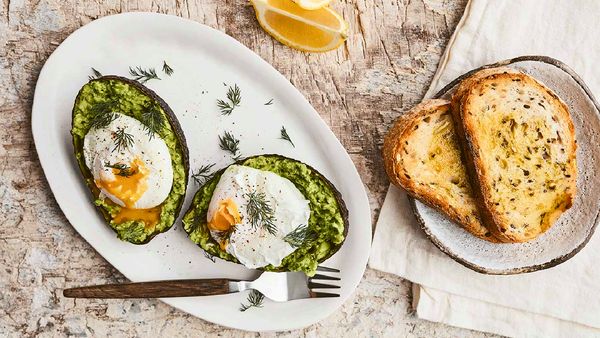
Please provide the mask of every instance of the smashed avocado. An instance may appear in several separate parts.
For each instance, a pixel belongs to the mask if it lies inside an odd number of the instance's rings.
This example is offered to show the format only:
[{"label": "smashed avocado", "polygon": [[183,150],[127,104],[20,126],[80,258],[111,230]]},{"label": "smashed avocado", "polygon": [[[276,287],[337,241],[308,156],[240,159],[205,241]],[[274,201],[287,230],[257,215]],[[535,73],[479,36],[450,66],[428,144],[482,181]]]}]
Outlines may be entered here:
[{"label": "smashed avocado", "polygon": [[[76,99],[72,114],[72,134],[75,155],[80,169],[95,199],[94,203],[101,212],[109,226],[115,231],[119,239],[135,244],[143,244],[149,242],[155,235],[167,231],[174,223],[178,215],[184,200],[187,182],[188,155],[184,136],[173,113],[165,102],[152,91],[137,82],[128,79],[115,76],[107,76],[91,81],[82,87]],[[94,116],[104,110],[116,112],[133,117],[143,122],[142,114],[149,109],[154,109],[163,114],[165,123],[159,128],[158,135],[165,141],[170,154],[173,170],[173,184],[169,195],[160,206],[160,215],[157,224],[147,224],[143,221],[137,220],[129,220],[117,224],[113,219],[122,208],[108,199],[99,197],[100,192],[95,183],[92,174],[85,164],[83,149],[84,138],[90,129]]]},{"label": "smashed avocado", "polygon": [[[276,267],[271,265],[262,268],[267,271],[302,271],[311,276],[314,275],[318,264],[333,255],[341,246],[344,240],[347,226],[347,212],[340,195],[330,183],[314,169],[304,163],[278,155],[262,155],[241,160],[237,164],[272,172],[290,180],[300,191],[309,202],[311,211],[308,223],[308,229],[316,235],[307,241],[295,251],[283,259],[281,266]],[[213,239],[208,228],[206,216],[211,198],[224,169],[215,174],[201,187],[194,197],[192,205],[183,218],[184,229],[188,232],[190,239],[211,255],[230,261],[238,263],[236,258],[221,248],[218,242]]]}]

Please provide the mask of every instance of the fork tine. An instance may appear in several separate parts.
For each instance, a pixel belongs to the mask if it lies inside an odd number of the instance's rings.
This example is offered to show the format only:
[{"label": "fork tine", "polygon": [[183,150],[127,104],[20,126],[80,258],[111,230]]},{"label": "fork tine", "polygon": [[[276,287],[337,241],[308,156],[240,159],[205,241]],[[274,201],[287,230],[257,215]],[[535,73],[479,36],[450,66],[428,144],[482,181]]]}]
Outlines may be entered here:
[{"label": "fork tine", "polygon": [[318,266],[317,269],[317,271],[331,272],[335,272],[339,273],[340,271],[339,269],[331,268],[322,266]]},{"label": "fork tine", "polygon": [[337,294],[321,292],[310,292],[311,296],[311,298],[331,298],[338,297],[341,295]]},{"label": "fork tine", "polygon": [[339,289],[341,287],[337,285],[324,284],[320,283],[315,283],[311,281],[308,284],[308,288],[311,289],[322,289],[331,288],[335,288]]},{"label": "fork tine", "polygon": [[334,280],[338,281],[341,279],[338,277],[329,276],[327,275],[317,274],[312,277],[308,279],[311,281],[314,280]]}]

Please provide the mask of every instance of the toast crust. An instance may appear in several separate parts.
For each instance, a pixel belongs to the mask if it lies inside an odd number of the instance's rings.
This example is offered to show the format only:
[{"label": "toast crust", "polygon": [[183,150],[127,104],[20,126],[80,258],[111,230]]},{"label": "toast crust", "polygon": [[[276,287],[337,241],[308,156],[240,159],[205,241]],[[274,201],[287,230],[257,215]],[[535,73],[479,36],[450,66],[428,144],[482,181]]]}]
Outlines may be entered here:
[{"label": "toast crust", "polygon": [[[550,228],[562,213],[572,206],[576,190],[576,151],[575,130],[566,104],[546,86],[529,76],[520,72],[492,71],[474,78],[462,93],[457,93],[453,98],[453,114],[466,161],[465,161],[481,216],[496,238],[504,242],[523,242],[533,239]],[[491,104],[494,117],[502,120],[482,126],[480,121],[484,121],[485,112],[477,111],[483,99],[491,95],[489,91],[495,91],[496,86],[507,95],[516,91],[518,99],[511,109],[517,113],[510,115]],[[540,119],[536,114],[547,113],[557,125],[556,136],[547,138],[547,147],[541,138],[546,129],[528,130],[529,123],[536,126]],[[506,122],[515,138],[506,137],[503,132],[498,131],[498,137],[502,140],[500,144],[492,139],[491,132],[498,124]],[[561,165],[561,169],[543,183],[544,170],[556,169],[555,164]],[[495,155],[496,166],[490,154],[500,153],[506,148],[512,149],[511,158],[503,154]],[[508,179],[515,188],[507,191],[510,196],[505,196],[503,187]],[[499,175],[494,170],[498,165],[509,172],[506,176]],[[532,139],[536,141],[513,143],[521,140],[517,137]],[[512,158],[527,160],[517,166]],[[540,161],[533,168],[530,164],[531,159]],[[502,98],[499,106],[511,101]],[[560,154],[555,154],[554,150],[557,143]],[[516,174],[521,169],[523,177]],[[490,142],[492,147],[483,149]],[[522,151],[525,146],[529,154]],[[519,122],[514,121],[522,116]],[[534,149],[550,149],[538,151]],[[505,182],[499,182],[504,178]],[[533,184],[525,187],[529,183]]]},{"label": "toast crust", "polygon": [[[471,234],[491,242],[499,242],[485,226],[481,223],[475,202],[472,197],[471,191],[464,167],[461,162],[460,154],[450,115],[450,101],[437,99],[424,101],[400,117],[385,137],[383,151],[384,164],[389,177],[392,183],[406,190],[409,195],[441,211]],[[434,153],[425,158],[419,149],[428,149],[433,145],[438,145],[439,158],[450,158],[450,164],[455,164],[442,168],[434,169],[435,164]],[[429,129],[432,123],[435,128],[441,127],[443,143],[437,144]],[[430,172],[436,182],[423,181],[423,172]],[[425,136],[416,135],[420,126]]]},{"label": "toast crust", "polygon": [[[508,73],[518,73],[518,71],[508,67],[499,67],[495,68],[489,68],[478,71],[460,82],[451,98],[451,105],[453,113],[459,109],[460,109],[460,99],[476,84],[481,80],[487,77],[495,74]],[[461,133],[462,136],[465,133]]]}]

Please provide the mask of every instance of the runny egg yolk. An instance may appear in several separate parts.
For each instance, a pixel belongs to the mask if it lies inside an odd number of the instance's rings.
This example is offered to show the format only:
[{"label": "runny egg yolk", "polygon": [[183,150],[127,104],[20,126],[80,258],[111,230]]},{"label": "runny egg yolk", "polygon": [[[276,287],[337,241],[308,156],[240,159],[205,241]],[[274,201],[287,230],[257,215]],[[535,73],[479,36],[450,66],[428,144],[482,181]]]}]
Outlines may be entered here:
[{"label": "runny egg yolk", "polygon": [[154,228],[154,227],[159,221],[162,208],[159,206],[154,208],[146,209],[137,209],[121,208],[119,212],[113,217],[113,221],[117,224],[123,223],[127,221],[143,221],[146,229]]},{"label": "runny egg yolk", "polygon": [[222,251],[226,251],[227,246],[229,242],[229,240],[227,239],[224,240],[219,243],[219,245]]},{"label": "runny egg yolk", "polygon": [[132,162],[128,171],[115,168],[112,169],[115,179],[110,181],[101,180],[97,180],[96,184],[98,187],[103,189],[123,202],[126,208],[134,209],[136,203],[146,191],[148,187],[147,180],[148,174],[148,170],[142,161],[137,158],[132,161]]},{"label": "runny egg yolk", "polygon": [[235,224],[239,224],[241,221],[241,216],[239,212],[238,208],[234,201],[230,198],[220,201],[217,209],[212,218],[208,224],[209,229],[217,231],[227,231],[231,229]]}]

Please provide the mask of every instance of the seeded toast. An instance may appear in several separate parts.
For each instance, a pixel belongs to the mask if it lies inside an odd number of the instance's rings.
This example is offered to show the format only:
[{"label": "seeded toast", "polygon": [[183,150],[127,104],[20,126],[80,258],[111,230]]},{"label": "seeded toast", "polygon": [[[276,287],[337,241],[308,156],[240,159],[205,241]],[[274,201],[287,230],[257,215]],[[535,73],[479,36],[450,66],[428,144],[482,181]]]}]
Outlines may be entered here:
[{"label": "seeded toast", "polygon": [[522,73],[488,69],[486,74],[480,74],[463,85],[453,97],[453,116],[481,218],[495,237],[504,242],[523,242],[533,239],[550,228],[562,213],[572,206],[576,190],[576,149],[575,130],[566,104],[548,88],[530,76]]},{"label": "seeded toast", "polygon": [[508,67],[497,67],[495,68],[489,68],[480,70],[474,73],[468,77],[462,80],[457,87],[452,96],[451,103],[451,109],[454,110],[460,109],[460,100],[464,95],[472,86],[476,84],[481,80],[488,76],[496,74],[507,73],[518,73],[518,71]]},{"label": "seeded toast", "polygon": [[383,155],[386,170],[392,183],[403,188],[412,196],[438,209],[469,232],[478,237],[493,242],[499,242],[482,223],[471,190],[465,168],[462,162],[457,138],[455,134],[450,108],[450,102],[445,100],[426,100],[401,116],[390,130],[384,140]]}]

